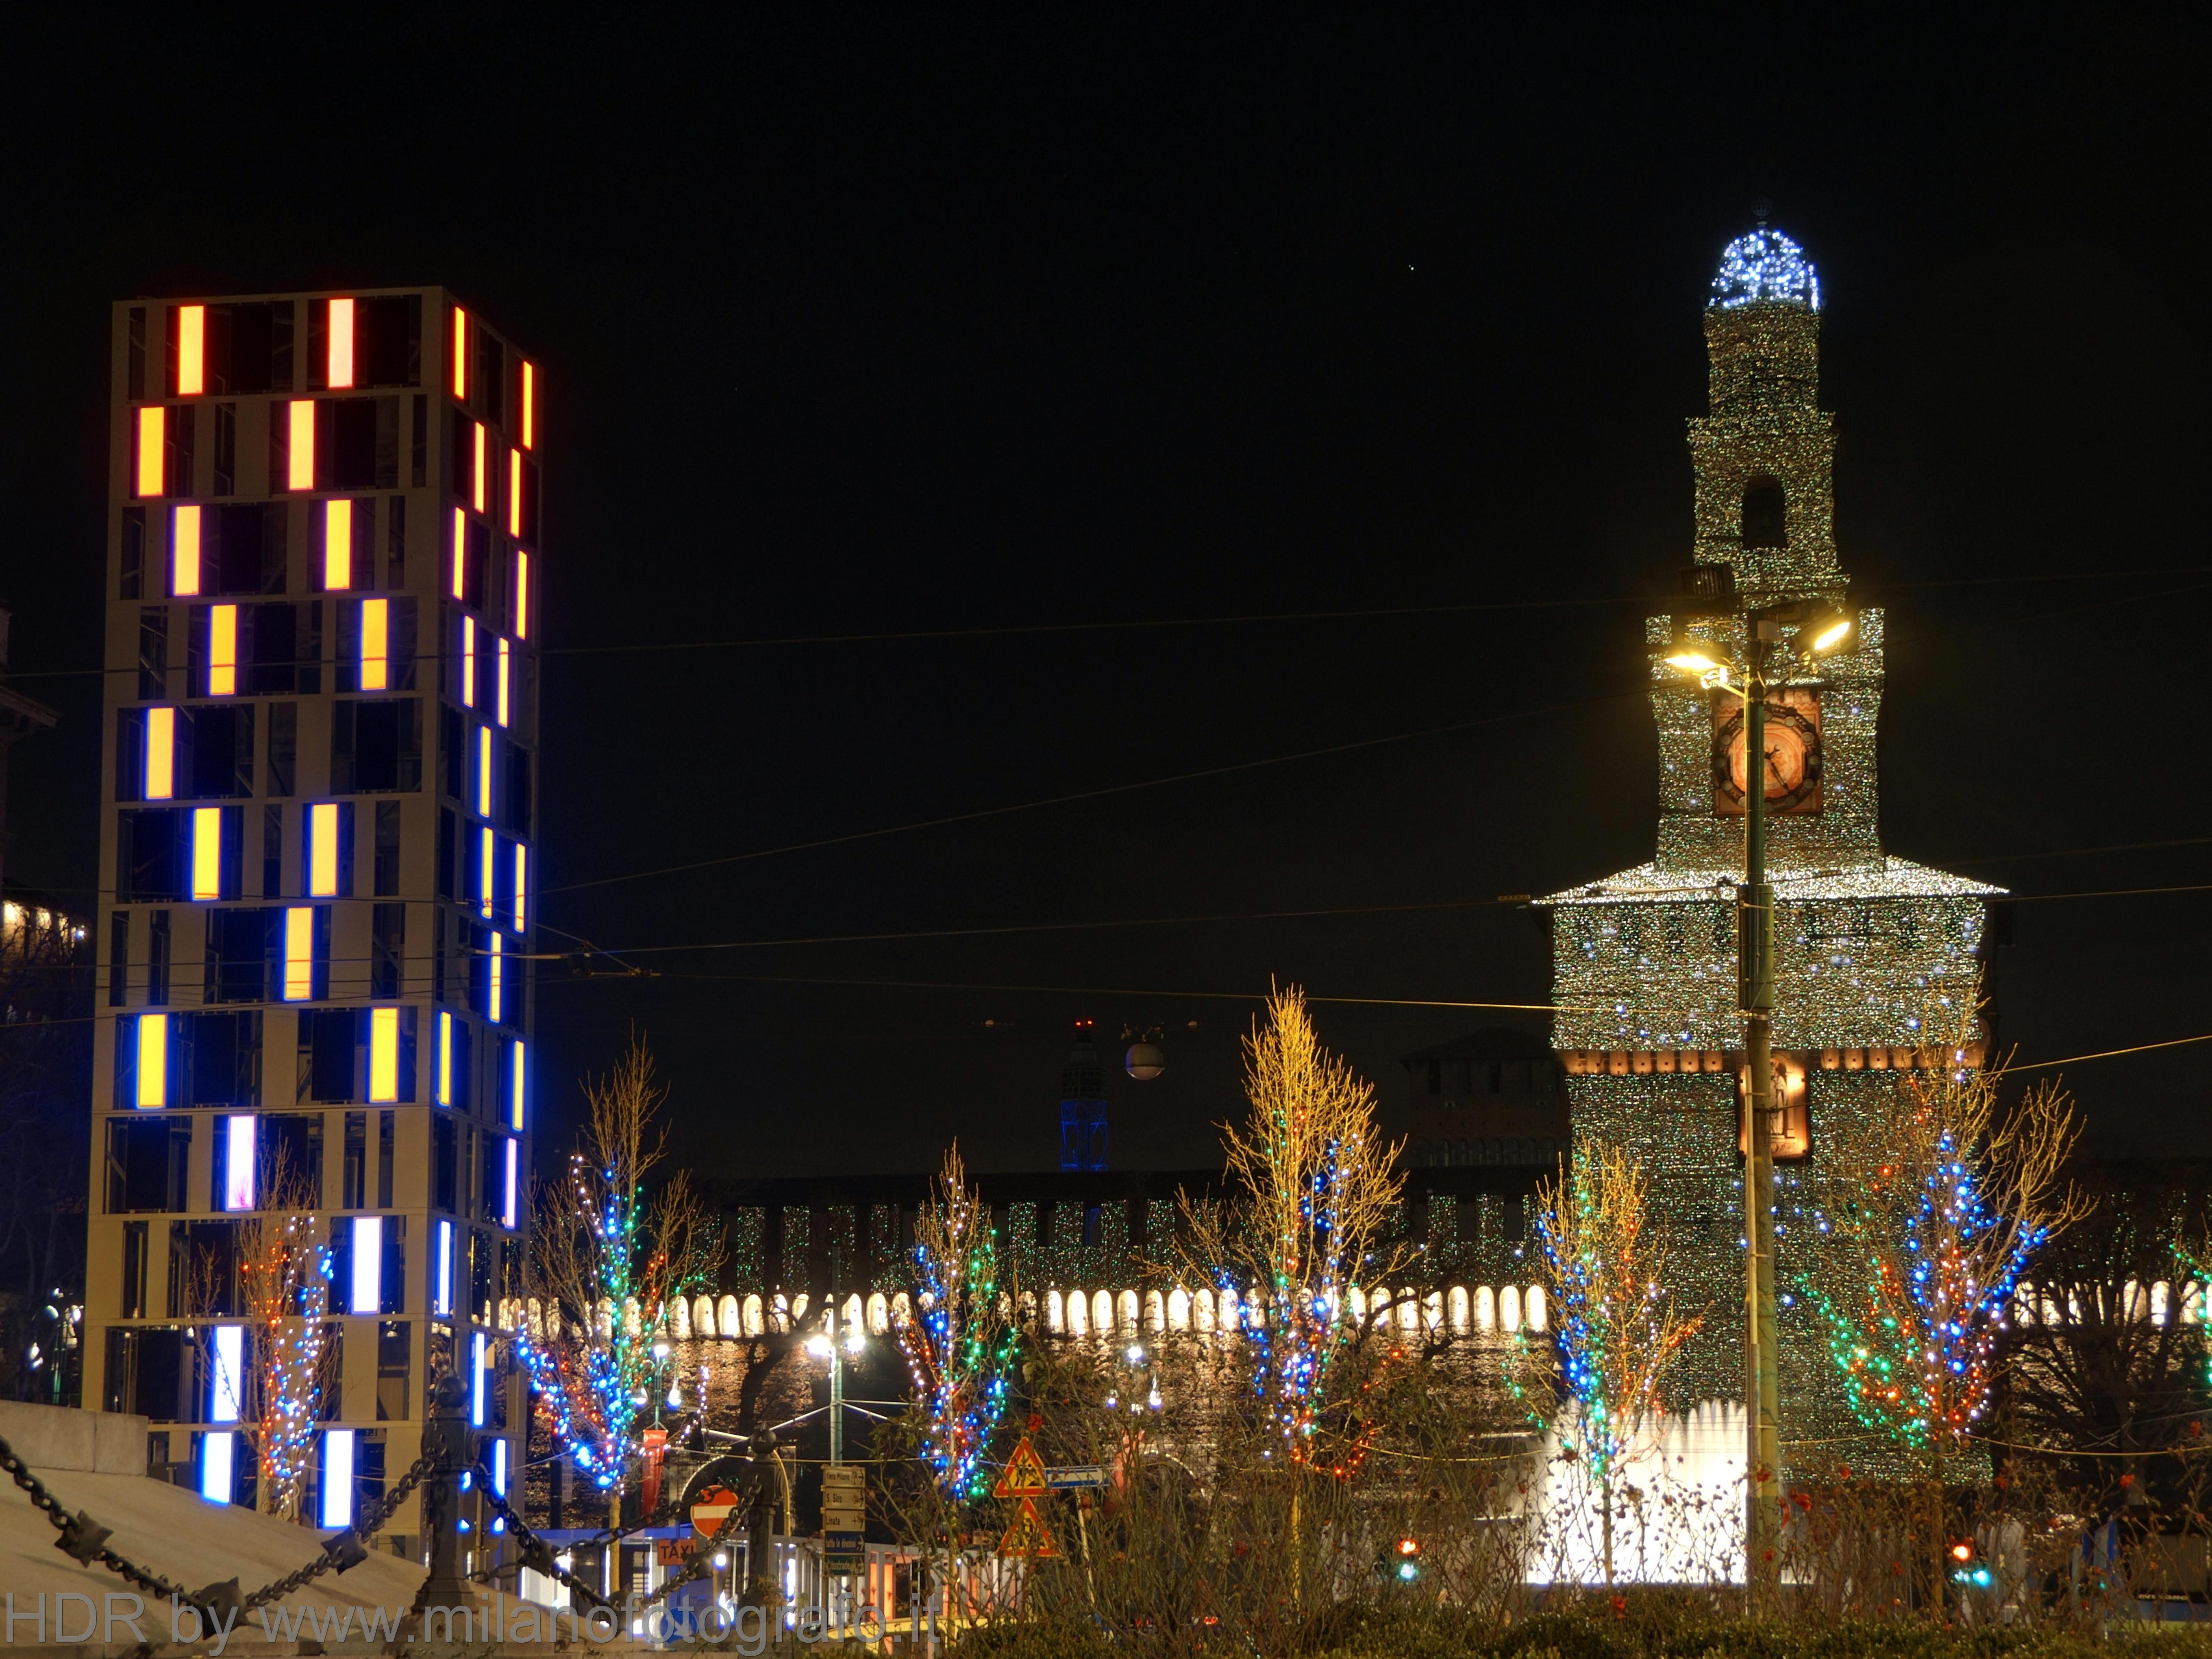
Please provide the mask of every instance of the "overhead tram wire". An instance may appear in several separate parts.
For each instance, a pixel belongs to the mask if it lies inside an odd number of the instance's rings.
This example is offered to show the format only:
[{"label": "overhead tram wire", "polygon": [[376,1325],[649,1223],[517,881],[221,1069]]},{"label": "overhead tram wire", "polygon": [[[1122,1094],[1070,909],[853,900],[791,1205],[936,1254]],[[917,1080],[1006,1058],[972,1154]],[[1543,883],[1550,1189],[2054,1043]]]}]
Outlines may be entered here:
[{"label": "overhead tram wire", "polygon": [[755,860],[1117,795],[1477,729],[1607,704],[1644,695],[1647,689],[1641,683],[1631,689],[1555,704],[1208,768],[803,842],[543,888],[540,897]]},{"label": "overhead tram wire", "polygon": [[[538,646],[539,658],[678,653],[706,651],[1054,635],[1066,634],[1366,620],[1557,609],[1644,608],[1656,615],[1680,600],[1680,595],[1648,592],[1620,597],[1474,602],[1428,605],[1334,609],[1297,612],[1227,614],[1220,616],[1008,624],[986,627],[802,635],[759,635],[717,641],[648,641],[599,645]],[[2121,570],[2008,574],[1869,584],[1858,604],[1878,605],[1887,594],[1954,588],[2212,575],[2212,565]],[[11,671],[9,683],[137,674],[137,665]],[[264,667],[321,665],[320,658],[259,664]],[[2102,604],[2124,603],[2164,594],[2120,596]],[[239,595],[238,603],[252,604],[262,595]]]}]

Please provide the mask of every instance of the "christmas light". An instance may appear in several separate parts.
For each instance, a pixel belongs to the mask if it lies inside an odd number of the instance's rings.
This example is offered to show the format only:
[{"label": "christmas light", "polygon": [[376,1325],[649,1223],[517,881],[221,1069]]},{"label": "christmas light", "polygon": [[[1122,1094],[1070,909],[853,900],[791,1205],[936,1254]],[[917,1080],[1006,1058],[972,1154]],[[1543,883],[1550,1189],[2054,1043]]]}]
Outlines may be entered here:
[{"label": "christmas light", "polygon": [[1817,311],[1820,305],[1817,274],[1800,246],[1784,234],[1762,227],[1730,242],[1723,252],[1720,268],[1714,279],[1710,306],[1728,310],[1758,303],[1793,304]]}]

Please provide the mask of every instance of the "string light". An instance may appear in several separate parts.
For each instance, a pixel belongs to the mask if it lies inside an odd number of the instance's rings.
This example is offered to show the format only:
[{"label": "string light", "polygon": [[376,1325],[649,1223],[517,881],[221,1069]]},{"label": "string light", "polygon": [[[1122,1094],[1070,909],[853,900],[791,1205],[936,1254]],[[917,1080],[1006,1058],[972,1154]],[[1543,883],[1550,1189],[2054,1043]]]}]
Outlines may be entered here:
[{"label": "string light", "polygon": [[1729,310],[1759,303],[1793,304],[1817,311],[1820,304],[1817,273],[1800,246],[1787,235],[1762,227],[1730,242],[1723,252],[1720,268],[1714,279],[1710,306]]},{"label": "string light", "polygon": [[1004,1317],[995,1241],[976,1197],[965,1185],[957,1149],[949,1154],[933,1206],[922,1219],[913,1255],[919,1294],[913,1317],[898,1328],[898,1342],[907,1361],[917,1401],[922,1402],[928,1419],[921,1455],[942,1492],[956,1503],[983,1496],[992,1482],[981,1458],[1008,1404],[1008,1382],[1020,1335],[1013,1321]]}]

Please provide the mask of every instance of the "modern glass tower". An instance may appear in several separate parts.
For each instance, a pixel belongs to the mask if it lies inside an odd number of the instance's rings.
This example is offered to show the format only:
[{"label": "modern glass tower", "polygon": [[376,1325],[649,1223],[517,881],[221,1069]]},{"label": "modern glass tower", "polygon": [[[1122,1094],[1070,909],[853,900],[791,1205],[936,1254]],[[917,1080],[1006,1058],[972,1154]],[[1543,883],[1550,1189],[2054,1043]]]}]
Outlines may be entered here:
[{"label": "modern glass tower", "polygon": [[[85,1401],[151,1417],[174,1474],[216,1501],[253,1502],[252,1376],[269,1338],[249,1328],[252,1246],[273,1241],[280,1216],[312,1213],[302,1237],[328,1250],[327,1389],[310,1446],[306,1520],[340,1525],[416,1458],[429,1382],[450,1370],[470,1382],[472,1415],[502,1439],[494,1470],[519,1469],[524,1425],[501,1334],[527,1227],[540,522],[539,374],[534,362],[451,293],[435,288],[118,303],[112,315],[99,978]],[[414,1532],[411,1504],[391,1525],[403,1540]]]}]

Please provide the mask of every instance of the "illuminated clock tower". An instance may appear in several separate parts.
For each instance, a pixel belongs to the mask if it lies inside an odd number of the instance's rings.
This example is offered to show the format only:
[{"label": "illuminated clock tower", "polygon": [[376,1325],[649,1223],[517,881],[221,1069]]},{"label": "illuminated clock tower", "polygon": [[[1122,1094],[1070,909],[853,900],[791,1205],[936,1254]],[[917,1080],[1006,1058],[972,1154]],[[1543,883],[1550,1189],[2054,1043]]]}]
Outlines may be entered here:
[{"label": "illuminated clock tower", "polygon": [[1695,488],[1694,546],[1675,614],[1647,619],[1650,695],[1661,762],[1656,854],[1650,862],[1547,897],[1554,919],[1554,1044],[1564,1054],[1575,1138],[1621,1145],[1641,1158],[1674,1243],[1676,1304],[1705,1318],[1675,1385],[1676,1403],[1726,1407],[1741,1402],[1744,1278],[1735,900],[1742,874],[1745,791],[1764,788],[1776,915],[1775,1055],[1782,1122],[1776,1139],[1783,1433],[1784,1443],[1850,1435],[1851,1423],[1795,1285],[1819,1241],[1826,1176],[1899,1070],[1919,1064],[1928,1011],[1975,996],[1988,897],[2001,890],[1885,854],[1879,834],[1876,728],[1884,681],[1884,616],[1860,611],[1857,649],[1818,663],[1770,696],[1765,756],[1747,765],[1739,698],[1698,690],[1661,658],[1679,631],[1697,630],[1744,659],[1746,611],[1800,599],[1847,600],[1832,525],[1833,417],[1818,406],[1819,287],[1814,270],[1794,241],[1763,224],[1727,247],[1703,319],[1710,361],[1709,415],[1688,422]]}]

